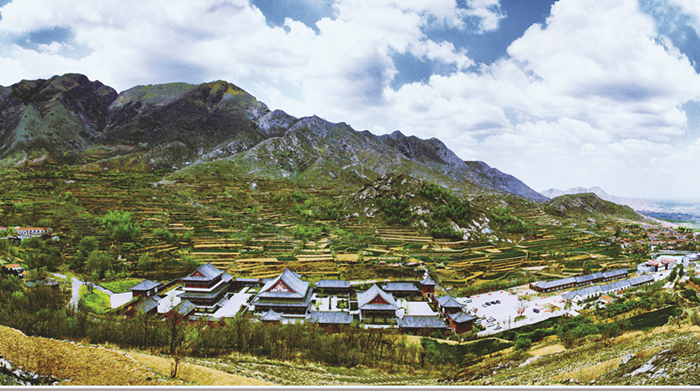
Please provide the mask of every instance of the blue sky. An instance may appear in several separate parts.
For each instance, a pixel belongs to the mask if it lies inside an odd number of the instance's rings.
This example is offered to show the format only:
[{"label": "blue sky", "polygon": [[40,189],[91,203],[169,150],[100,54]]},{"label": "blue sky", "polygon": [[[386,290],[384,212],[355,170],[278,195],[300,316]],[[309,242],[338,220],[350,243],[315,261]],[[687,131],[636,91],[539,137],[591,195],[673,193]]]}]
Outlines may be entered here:
[{"label": "blue sky", "polygon": [[175,82],[199,83],[222,79],[237,84],[274,109],[279,108],[299,117],[315,114],[332,122],[347,122],[356,129],[382,134],[396,130],[423,138],[437,137],[464,160],[481,160],[524,181],[534,189],[599,186],[614,195],[654,198],[698,198],[700,186],[689,179],[700,175],[700,3],[695,0],[301,0],[51,0],[0,0],[0,84],[7,86],[24,79],[46,78],[68,72],[80,72],[122,91],[136,85]]}]

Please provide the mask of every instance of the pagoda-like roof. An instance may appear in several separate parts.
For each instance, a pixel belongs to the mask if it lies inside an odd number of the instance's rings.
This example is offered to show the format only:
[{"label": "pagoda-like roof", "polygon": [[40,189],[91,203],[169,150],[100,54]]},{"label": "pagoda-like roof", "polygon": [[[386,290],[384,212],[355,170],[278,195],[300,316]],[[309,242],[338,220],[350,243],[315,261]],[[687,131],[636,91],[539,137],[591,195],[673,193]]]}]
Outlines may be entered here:
[{"label": "pagoda-like roof", "polygon": [[313,311],[306,315],[306,321],[322,324],[351,324],[353,320],[353,315],[347,312],[335,311]]},{"label": "pagoda-like roof", "polygon": [[448,295],[436,298],[437,301],[440,306],[440,307],[447,308],[461,308],[464,306],[463,305],[456,301],[452,296]]},{"label": "pagoda-like roof", "polygon": [[349,289],[351,286],[349,282],[344,280],[319,280],[315,286],[318,289],[329,289],[327,288],[336,289]]},{"label": "pagoda-like roof", "polygon": [[388,282],[382,287],[384,291],[405,292],[418,292],[419,290],[413,283],[401,282]]},{"label": "pagoda-like roof", "polygon": [[429,275],[419,283],[423,286],[436,286],[437,284],[431,279]]},{"label": "pagoda-like roof", "polygon": [[456,323],[463,323],[473,321],[477,319],[477,317],[468,314],[464,312],[461,311],[456,313],[447,315]]},{"label": "pagoda-like roof", "polygon": [[206,281],[210,281],[224,273],[224,271],[218,269],[210,263],[206,263],[200,267],[188,276],[182,279],[183,282],[195,281],[198,282]]},{"label": "pagoda-like roof", "polygon": [[196,309],[198,307],[197,306],[188,300],[182,300],[178,305],[173,308],[173,310],[177,313],[182,316],[185,316]]},{"label": "pagoda-like roof", "polygon": [[398,326],[402,328],[429,328],[434,329],[447,328],[447,326],[440,316],[436,315],[427,316],[425,315],[406,315],[398,321]]},{"label": "pagoda-like roof", "polygon": [[[366,310],[386,310],[393,309],[397,311],[398,307],[394,299],[393,295],[382,290],[375,284],[369,290],[357,294],[358,300],[358,308]],[[374,303],[374,301],[383,301],[383,303]]]},{"label": "pagoda-like roof", "polygon": [[283,314],[270,309],[269,311],[262,315],[260,319],[263,321],[281,321],[282,317]]},{"label": "pagoda-like roof", "polygon": [[152,297],[150,297],[142,300],[133,307],[138,311],[142,311],[145,313],[147,313],[153,310],[158,307],[159,303]]},{"label": "pagoda-like roof", "polygon": [[309,283],[308,281],[302,281],[299,274],[293,272],[286,268],[285,270],[281,275],[274,279],[269,281],[262,287],[257,295],[255,300],[266,299],[303,299],[307,294]]},{"label": "pagoda-like roof", "polygon": [[133,291],[147,291],[162,285],[164,284],[156,282],[149,280],[145,280],[140,283],[130,288],[129,289]]}]

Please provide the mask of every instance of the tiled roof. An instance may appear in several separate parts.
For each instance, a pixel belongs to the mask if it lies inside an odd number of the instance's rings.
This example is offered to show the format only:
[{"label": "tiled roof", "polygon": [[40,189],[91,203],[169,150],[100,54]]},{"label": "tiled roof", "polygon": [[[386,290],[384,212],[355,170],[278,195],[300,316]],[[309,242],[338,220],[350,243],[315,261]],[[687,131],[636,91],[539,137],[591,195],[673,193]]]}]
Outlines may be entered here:
[{"label": "tiled roof", "polygon": [[600,287],[602,291],[606,292],[623,289],[629,288],[631,284],[630,285],[629,280],[624,280],[622,281],[617,281],[602,285]]},{"label": "tiled roof", "polygon": [[[375,284],[371,288],[364,292],[357,293],[358,301],[358,309],[374,310],[391,309],[397,310],[398,308],[392,294],[386,292],[381,289]],[[377,295],[381,296],[388,304],[367,304],[374,299]]]},{"label": "tiled roof", "polygon": [[627,280],[630,284],[631,286],[635,286],[651,282],[655,281],[654,280],[653,276],[649,275],[645,275],[637,277]]},{"label": "tiled roof", "polygon": [[349,289],[351,284],[347,281],[343,280],[319,280],[316,284],[316,288],[321,289],[331,288],[338,289]]},{"label": "tiled roof", "polygon": [[399,282],[387,282],[382,288],[386,291],[407,292],[417,292],[420,290],[413,283]]},{"label": "tiled roof", "polygon": [[148,299],[142,300],[137,304],[133,307],[137,310],[142,311],[145,313],[147,313],[158,307],[159,303],[153,297],[149,297]]},{"label": "tiled roof", "polygon": [[590,274],[582,276],[575,277],[577,283],[582,283],[599,279],[603,279],[604,277],[603,273],[598,272],[596,273]]},{"label": "tiled roof", "polygon": [[223,273],[222,276],[222,280],[226,283],[227,283],[233,280],[233,278],[230,274],[226,273]]},{"label": "tiled roof", "polygon": [[427,276],[425,279],[420,282],[421,285],[426,286],[433,286],[438,285],[429,277],[431,276]]},{"label": "tiled roof", "polygon": [[128,289],[135,291],[133,290],[139,291],[147,291],[162,285],[164,284],[156,282],[149,280],[145,280],[140,283]]},{"label": "tiled roof", "polygon": [[282,317],[282,314],[277,312],[273,310],[269,310],[259,318],[263,321],[280,321]]},{"label": "tiled roof", "polygon": [[576,282],[575,278],[574,277],[570,277],[568,278],[555,280],[553,281],[538,281],[535,285],[540,288],[543,289],[549,289],[571,284],[575,284]]},{"label": "tiled roof", "polygon": [[440,307],[447,308],[458,308],[456,307],[462,308],[463,306],[459,303],[452,297],[448,295],[440,297],[436,299]]},{"label": "tiled roof", "polygon": [[627,275],[627,270],[625,269],[615,269],[617,270],[608,271],[603,273],[604,277],[607,278],[620,276],[625,275]]},{"label": "tiled roof", "polygon": [[313,311],[306,315],[307,321],[322,324],[351,324],[353,320],[353,315],[347,312],[335,311]]},{"label": "tiled roof", "polygon": [[569,292],[563,295],[562,296],[567,299],[570,300],[576,297],[577,296],[586,297],[591,295],[595,295],[601,293],[602,291],[600,286],[593,286]]},{"label": "tiled roof", "polygon": [[[309,281],[302,281],[299,274],[293,272],[286,268],[285,270],[281,275],[274,279],[267,282],[260,290],[256,297],[256,300],[261,299],[301,299],[305,297],[307,293],[309,285]],[[280,280],[289,288],[294,292],[281,292],[269,291],[278,284]]]},{"label": "tiled roof", "polygon": [[188,314],[196,309],[196,305],[191,302],[188,300],[182,300],[178,305],[173,308],[174,311],[183,316],[187,315]]},{"label": "tiled roof", "polygon": [[478,318],[474,316],[472,316],[464,312],[461,311],[456,313],[447,315],[456,323],[463,323],[476,320]]},{"label": "tiled roof", "polygon": [[[194,272],[181,280],[186,281],[210,281],[225,272],[220,270],[215,267],[210,263],[205,263],[207,264],[201,266]],[[204,276],[193,276],[198,273]]]},{"label": "tiled roof", "polygon": [[447,328],[447,326],[440,316],[435,315],[431,316],[419,315],[406,315],[398,321],[398,326],[402,328],[427,328],[442,329]]}]

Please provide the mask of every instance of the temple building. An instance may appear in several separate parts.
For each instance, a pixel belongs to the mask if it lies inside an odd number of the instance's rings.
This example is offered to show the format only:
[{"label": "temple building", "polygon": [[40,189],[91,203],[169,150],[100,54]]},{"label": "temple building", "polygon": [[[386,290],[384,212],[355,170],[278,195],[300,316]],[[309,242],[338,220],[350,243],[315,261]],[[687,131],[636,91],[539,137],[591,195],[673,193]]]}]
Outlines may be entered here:
[{"label": "temple building", "polygon": [[210,262],[201,266],[188,276],[182,279],[184,292],[179,296],[182,301],[187,300],[196,305],[198,312],[215,312],[220,306],[220,302],[229,289],[229,284],[233,277],[227,273],[214,267]]},{"label": "temple building", "polygon": [[287,315],[306,315],[311,304],[312,290],[309,286],[309,282],[301,280],[301,275],[286,269],[281,275],[274,279],[267,281],[255,297],[251,303],[256,313],[262,313],[270,310]]},{"label": "temple building", "polygon": [[398,307],[394,298],[390,293],[385,292],[376,285],[373,285],[368,291],[357,293],[358,303],[358,309],[360,310],[361,318],[367,322],[382,323],[396,323],[396,313]]}]

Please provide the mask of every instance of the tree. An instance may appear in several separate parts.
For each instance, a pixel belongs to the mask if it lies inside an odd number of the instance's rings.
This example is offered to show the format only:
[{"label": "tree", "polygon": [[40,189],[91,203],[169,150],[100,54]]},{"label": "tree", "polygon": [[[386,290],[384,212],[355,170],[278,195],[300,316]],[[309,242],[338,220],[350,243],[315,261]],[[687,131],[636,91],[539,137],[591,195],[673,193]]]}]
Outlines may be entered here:
[{"label": "tree", "polygon": [[114,261],[110,255],[104,252],[94,251],[89,254],[86,267],[86,271],[92,278],[96,280],[103,279],[107,271],[112,269]]}]

